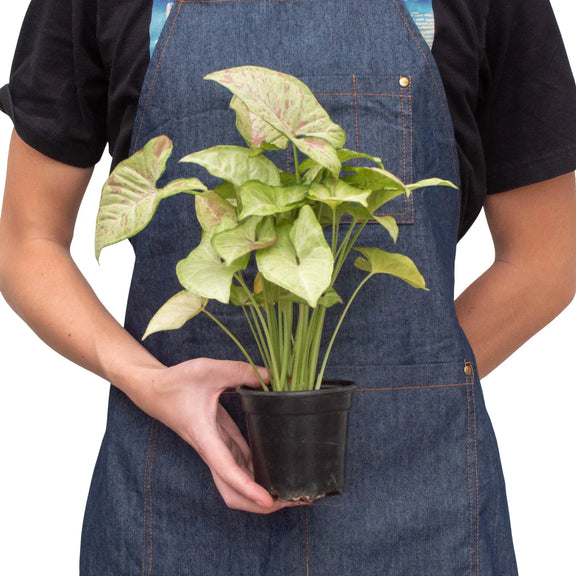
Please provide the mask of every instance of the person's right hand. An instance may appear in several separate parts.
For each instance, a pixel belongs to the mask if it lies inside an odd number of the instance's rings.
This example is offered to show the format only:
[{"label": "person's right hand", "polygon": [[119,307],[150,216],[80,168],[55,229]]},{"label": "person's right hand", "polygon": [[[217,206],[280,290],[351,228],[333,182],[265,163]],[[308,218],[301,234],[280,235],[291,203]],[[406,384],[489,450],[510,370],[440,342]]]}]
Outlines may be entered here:
[{"label": "person's right hand", "polygon": [[126,393],[140,408],[171,428],[198,451],[211,470],[218,488],[228,507],[260,513],[274,512],[288,504],[274,501],[267,492],[253,481],[247,447],[238,429],[217,401],[223,389],[242,385],[259,386],[258,379],[248,363],[195,359],[167,369],[129,334],[103,306],[72,259],[70,249],[77,214],[92,169],[69,166],[45,156],[27,144],[14,132],[12,137],[0,224],[0,291],[10,305],[46,343],[70,360],[111,382]]},{"label": "person's right hand", "polygon": [[[260,382],[251,366],[243,362],[217,360],[206,358],[197,358],[172,367],[154,369],[146,385],[139,386],[131,395],[132,400],[144,411],[170,428],[194,448],[209,467],[218,490],[229,508],[257,513],[270,513],[295,504],[281,501],[274,501],[266,490],[254,482],[249,447],[235,423],[219,402],[219,396],[226,389],[243,385],[257,388],[261,386]],[[260,374],[264,381],[268,380],[266,369],[260,368]]]}]

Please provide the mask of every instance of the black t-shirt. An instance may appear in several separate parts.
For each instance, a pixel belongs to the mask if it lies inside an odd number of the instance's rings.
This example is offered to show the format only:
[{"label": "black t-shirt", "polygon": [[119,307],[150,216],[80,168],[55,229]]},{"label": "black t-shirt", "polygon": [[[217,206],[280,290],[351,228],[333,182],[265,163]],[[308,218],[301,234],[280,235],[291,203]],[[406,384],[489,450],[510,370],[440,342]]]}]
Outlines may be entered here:
[{"label": "black t-shirt", "polygon": [[[435,22],[433,52],[444,83],[454,124],[460,159],[463,192],[461,235],[467,230],[481,209],[486,193],[496,193],[545,180],[576,169],[576,89],[564,48],[549,0],[432,0]],[[149,32],[153,0],[32,0],[25,20],[15,56],[9,85],[0,93],[0,105],[13,119],[17,132],[30,145],[46,155],[68,164],[85,167],[96,164],[108,142],[114,165],[127,156],[140,90],[149,61]]]}]

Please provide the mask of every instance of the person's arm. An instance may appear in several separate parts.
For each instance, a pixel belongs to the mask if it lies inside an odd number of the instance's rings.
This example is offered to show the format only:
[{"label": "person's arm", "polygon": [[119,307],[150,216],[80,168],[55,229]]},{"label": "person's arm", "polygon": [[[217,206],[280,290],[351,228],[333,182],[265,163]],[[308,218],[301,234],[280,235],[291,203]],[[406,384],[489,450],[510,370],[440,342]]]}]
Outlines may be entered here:
[{"label": "person's arm", "polygon": [[576,289],[576,197],[574,174],[570,173],[544,182],[486,197],[485,211],[495,248],[495,260],[492,266],[457,298],[456,307],[459,320],[474,350],[481,378],[486,375],[562,311],[573,299]]},{"label": "person's arm", "polygon": [[69,250],[77,213],[92,170],[72,167],[46,157],[29,146],[14,133],[11,141],[0,229],[0,290],[9,304],[46,343],[66,357],[109,381],[122,390],[143,410],[171,428],[196,449],[210,468],[219,491],[229,507],[255,512],[271,512],[284,507],[284,503],[274,503],[270,495],[251,479],[248,448],[237,427],[217,401],[225,388],[242,385],[259,386],[259,381],[247,363],[197,359],[169,368],[164,366],[118,324],[102,305],[72,260]]}]

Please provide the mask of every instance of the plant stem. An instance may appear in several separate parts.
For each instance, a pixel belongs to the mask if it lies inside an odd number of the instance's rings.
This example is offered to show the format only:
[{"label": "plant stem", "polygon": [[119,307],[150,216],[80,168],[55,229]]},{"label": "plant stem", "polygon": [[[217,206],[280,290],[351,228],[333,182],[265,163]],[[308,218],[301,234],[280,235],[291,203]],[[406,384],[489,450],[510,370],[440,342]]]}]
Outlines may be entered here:
[{"label": "plant stem", "polygon": [[308,320],[308,306],[305,304],[299,304],[299,309],[295,340],[293,351],[293,367],[291,385],[291,389],[295,390],[299,389],[302,370],[302,365],[305,359],[303,349],[305,342]]},{"label": "plant stem", "polygon": [[263,390],[268,391],[268,389],[256,367],[256,366],[252,359],[248,353],[236,337],[231,333],[229,329],[225,326],[215,317],[205,309],[202,311],[215,322],[234,342],[242,352],[245,357],[253,369],[259,380],[262,386]]},{"label": "plant stem", "polygon": [[338,224],[336,212],[336,208],[332,208],[332,252],[335,258],[337,252],[338,232]]},{"label": "plant stem", "polygon": [[314,387],[314,383],[320,350],[321,341],[326,311],[326,307],[319,304],[314,311],[312,320],[311,322],[312,326],[310,330],[309,347],[310,352],[308,376],[307,381],[307,389],[311,391]]},{"label": "plant stem", "polygon": [[298,185],[299,183],[300,185],[301,181],[300,168],[298,160],[298,154],[296,145],[292,142],[294,160],[295,168],[295,173]]},{"label": "plant stem", "polygon": [[320,389],[321,384],[329,356],[335,340],[344,319],[351,305],[359,291],[372,275],[373,274],[368,274],[359,284],[346,305],[335,328],[326,350],[321,368],[316,381],[315,389]]},{"label": "plant stem", "polygon": [[242,306],[242,309],[255,341],[256,341],[262,360],[267,369],[270,369],[270,358],[265,346],[260,329],[257,322],[255,327],[253,322],[248,313],[246,306]]},{"label": "plant stem", "polygon": [[[346,246],[343,247],[340,253],[337,261],[334,268],[333,277],[332,282],[334,283],[340,272],[350,252],[354,246],[360,234],[366,225],[366,222],[361,222],[360,225],[351,240],[348,241]],[[356,223],[354,221],[354,226]]]},{"label": "plant stem", "polygon": [[266,321],[262,315],[258,304],[255,300],[252,293],[246,284],[241,274],[235,274],[235,277],[243,288],[252,304],[253,309],[257,315],[265,335],[268,349],[270,356],[270,360],[272,372],[272,382],[277,381],[279,377],[278,367],[275,354],[274,353],[273,343],[267,325]]},{"label": "plant stem", "polygon": [[339,261],[340,255],[341,257],[342,252],[348,244],[350,240],[351,235],[355,226],[357,222],[357,220],[353,220],[350,224],[348,231],[345,237],[339,247],[335,255],[335,259]]},{"label": "plant stem", "polygon": [[252,317],[252,322],[255,328],[261,343],[262,343],[263,350],[265,354],[268,367],[272,366],[271,365],[271,357],[269,347],[267,346],[267,342],[262,332],[261,326],[257,315],[255,311],[253,306],[250,306],[250,313]]}]

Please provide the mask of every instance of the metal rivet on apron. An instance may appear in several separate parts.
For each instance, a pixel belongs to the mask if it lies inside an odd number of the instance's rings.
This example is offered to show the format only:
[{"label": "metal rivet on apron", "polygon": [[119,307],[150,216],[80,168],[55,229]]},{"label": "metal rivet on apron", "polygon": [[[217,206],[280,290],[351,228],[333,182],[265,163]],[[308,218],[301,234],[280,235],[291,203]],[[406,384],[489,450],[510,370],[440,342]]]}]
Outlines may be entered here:
[{"label": "metal rivet on apron", "polygon": [[399,80],[399,82],[400,86],[404,88],[408,87],[411,83],[411,82],[410,78],[403,76],[401,76]]},{"label": "metal rivet on apron", "polygon": [[471,364],[466,364],[464,370],[465,375],[468,376],[473,376],[474,372],[473,368]]}]

